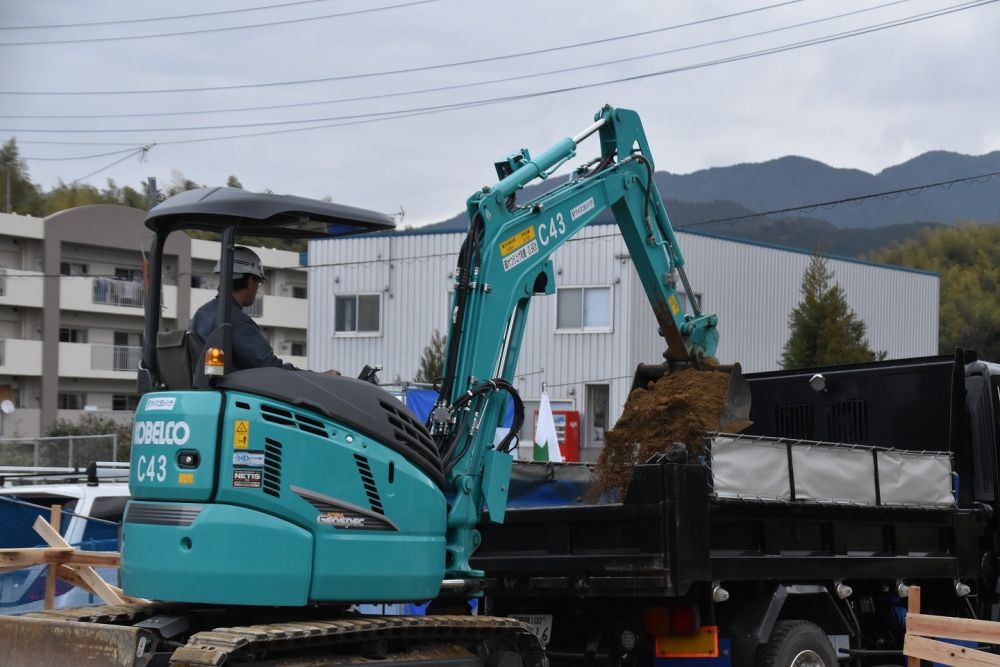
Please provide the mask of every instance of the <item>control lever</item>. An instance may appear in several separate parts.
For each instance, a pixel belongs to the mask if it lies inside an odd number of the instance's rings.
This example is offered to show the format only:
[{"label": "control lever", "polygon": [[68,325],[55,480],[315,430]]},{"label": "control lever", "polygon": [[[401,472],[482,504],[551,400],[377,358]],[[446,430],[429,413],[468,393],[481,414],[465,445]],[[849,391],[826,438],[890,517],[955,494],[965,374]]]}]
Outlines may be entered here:
[{"label": "control lever", "polygon": [[383,370],[382,366],[378,365],[372,366],[366,364],[357,378],[371,383],[375,385],[380,385],[377,373]]}]

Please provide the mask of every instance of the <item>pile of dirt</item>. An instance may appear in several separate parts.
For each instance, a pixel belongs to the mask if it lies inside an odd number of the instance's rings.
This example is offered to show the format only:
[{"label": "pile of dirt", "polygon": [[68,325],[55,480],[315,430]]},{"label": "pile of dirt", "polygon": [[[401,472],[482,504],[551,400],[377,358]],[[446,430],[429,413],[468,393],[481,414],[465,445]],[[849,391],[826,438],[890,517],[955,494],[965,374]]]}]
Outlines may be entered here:
[{"label": "pile of dirt", "polygon": [[637,388],[628,397],[622,415],[614,427],[606,433],[605,444],[597,464],[598,485],[602,492],[623,495],[631,478],[634,466],[643,463],[655,454],[667,451],[676,443],[683,443],[687,448],[690,458],[697,456],[704,446],[704,432],[720,430],[720,416],[724,403],[729,377],[729,373],[706,369],[687,368],[666,375],[644,388]]}]

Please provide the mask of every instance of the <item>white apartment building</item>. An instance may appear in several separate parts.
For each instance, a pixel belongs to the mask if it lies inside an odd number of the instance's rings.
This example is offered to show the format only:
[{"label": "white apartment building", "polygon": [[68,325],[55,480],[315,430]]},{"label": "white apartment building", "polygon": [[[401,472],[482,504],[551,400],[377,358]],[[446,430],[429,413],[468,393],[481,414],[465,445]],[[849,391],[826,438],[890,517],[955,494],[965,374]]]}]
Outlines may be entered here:
[{"label": "white apartment building", "polygon": [[[87,410],[118,417],[129,417],[136,404],[135,384],[144,324],[143,258],[153,234],[143,226],[144,211],[125,207],[98,205],[65,210],[45,219],[0,213],[0,401],[11,399],[15,411],[0,416],[0,436],[27,437],[43,434],[56,418],[71,418]],[[269,275],[250,311],[278,356],[294,365],[306,366],[307,277],[298,252],[256,248]],[[215,296],[218,280],[213,271],[219,252],[217,243],[174,234],[168,243],[164,269],[163,320],[165,329],[186,327],[195,310]]]},{"label": "white apartment building", "polygon": [[[614,224],[591,224],[552,255],[557,294],[532,299],[514,383],[526,404],[526,423],[520,435],[527,454],[533,431],[533,414],[544,386],[555,409],[580,411],[580,451],[585,461],[595,459],[603,443],[603,432],[617,421],[627,398],[637,364],[661,362],[664,344],[627,249]],[[309,325],[309,357],[312,367],[356,372],[364,363],[383,365],[382,381],[412,381],[433,331],[447,334],[456,258],[465,233],[416,231],[310,241],[309,290],[314,296]],[[704,311],[718,314],[721,339],[717,356],[722,363],[741,362],[745,372],[776,370],[789,333],[788,316],[801,300],[800,283],[811,256],[803,251],[691,232],[677,232],[690,282]],[[936,274],[844,258],[829,258],[828,265],[852,309],[865,321],[870,346],[897,358],[938,354],[939,278]],[[685,311],[690,312],[687,295],[683,297]]]}]

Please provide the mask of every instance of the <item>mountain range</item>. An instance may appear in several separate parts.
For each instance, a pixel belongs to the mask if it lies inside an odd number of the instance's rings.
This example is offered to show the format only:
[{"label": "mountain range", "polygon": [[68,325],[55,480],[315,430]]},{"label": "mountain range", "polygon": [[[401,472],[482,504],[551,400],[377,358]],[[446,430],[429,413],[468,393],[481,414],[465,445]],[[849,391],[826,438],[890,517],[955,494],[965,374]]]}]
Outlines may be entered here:
[{"label": "mountain range", "polygon": [[[658,170],[654,177],[675,229],[691,229],[834,254],[856,256],[891,243],[914,237],[923,228],[964,222],[997,222],[1000,218],[1000,150],[977,156],[934,150],[874,174],[856,169],[837,168],[809,158],[788,156],[764,162],[710,168],[683,175]],[[555,178],[526,188],[517,197],[523,203],[565,182],[566,177]],[[464,230],[468,225],[464,213],[420,230]],[[777,215],[754,216],[759,213],[865,197],[877,193],[895,193],[877,197],[822,206]],[[982,177],[967,181],[937,185],[971,177]]]}]

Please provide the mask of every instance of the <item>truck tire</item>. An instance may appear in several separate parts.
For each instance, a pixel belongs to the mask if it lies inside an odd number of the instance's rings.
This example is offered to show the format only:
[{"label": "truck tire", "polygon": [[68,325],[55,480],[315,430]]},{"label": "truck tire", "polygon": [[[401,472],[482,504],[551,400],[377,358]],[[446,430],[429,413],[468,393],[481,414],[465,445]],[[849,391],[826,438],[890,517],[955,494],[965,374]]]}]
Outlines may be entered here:
[{"label": "truck tire", "polygon": [[833,648],[824,632],[815,623],[799,620],[789,620],[776,623],[767,644],[758,649],[757,667],[836,667],[839,663]]}]

